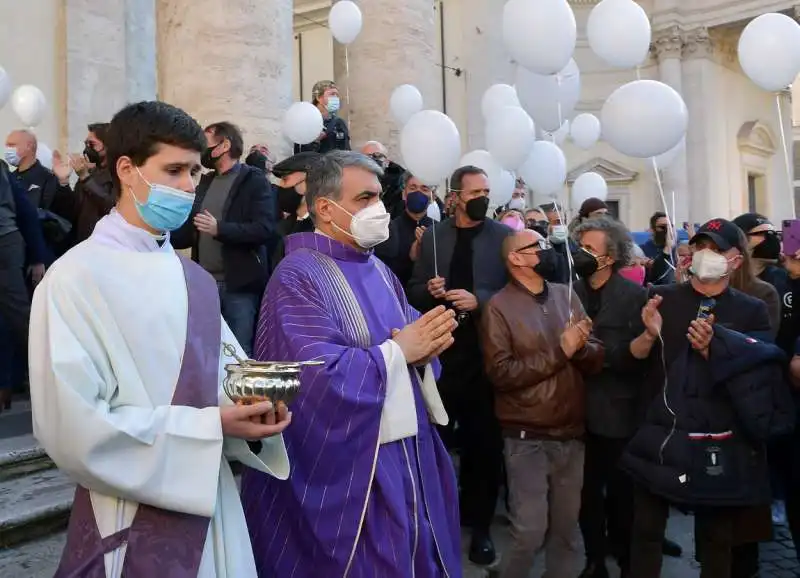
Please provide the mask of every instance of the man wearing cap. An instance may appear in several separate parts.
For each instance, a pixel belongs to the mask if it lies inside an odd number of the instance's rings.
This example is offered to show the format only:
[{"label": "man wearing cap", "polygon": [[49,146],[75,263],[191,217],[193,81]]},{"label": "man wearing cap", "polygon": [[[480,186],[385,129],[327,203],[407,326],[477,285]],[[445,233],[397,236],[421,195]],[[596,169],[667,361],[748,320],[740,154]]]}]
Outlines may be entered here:
[{"label": "man wearing cap", "polygon": [[336,115],[340,109],[340,98],[338,89],[335,83],[329,80],[323,80],[316,83],[312,89],[312,104],[318,108],[323,118],[323,130],[315,141],[304,145],[295,144],[294,151],[296,153],[307,151],[312,151],[320,153],[325,153],[332,150],[351,150],[349,130],[346,122]]},{"label": "man wearing cap", "polygon": [[731,552],[737,545],[769,539],[771,531],[769,507],[771,497],[765,446],[768,438],[791,430],[794,419],[788,387],[781,376],[785,361],[779,348],[757,339],[771,331],[766,304],[729,286],[731,272],[742,266],[744,248],[740,229],[725,219],[714,219],[700,227],[689,243],[692,252],[691,277],[688,283],[654,287],[653,293],[661,297],[660,311],[669,313],[659,320],[661,328],[654,340],[661,341],[649,388],[652,401],[645,420],[624,453],[619,465],[636,481],[630,575],[639,578],[658,578],[661,569],[662,543],[670,503],[696,511],[696,548],[704,577],[754,576],[758,569],[758,560],[737,559]]},{"label": "man wearing cap", "polygon": [[307,173],[322,155],[312,151],[307,151],[296,154],[274,165],[271,173],[279,180],[273,186],[278,201],[279,215],[281,219],[277,226],[278,239],[272,254],[271,264],[273,271],[285,254],[285,248],[284,241],[286,236],[297,233],[309,233],[314,231],[314,226],[309,214],[305,198]]}]

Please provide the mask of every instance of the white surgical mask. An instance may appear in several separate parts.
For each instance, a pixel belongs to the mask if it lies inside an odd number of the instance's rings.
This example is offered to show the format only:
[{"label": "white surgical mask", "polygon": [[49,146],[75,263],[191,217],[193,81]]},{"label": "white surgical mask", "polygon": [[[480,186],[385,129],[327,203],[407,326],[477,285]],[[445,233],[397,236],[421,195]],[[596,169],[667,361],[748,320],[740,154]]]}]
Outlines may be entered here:
[{"label": "white surgical mask", "polygon": [[365,249],[370,249],[383,242],[389,238],[389,231],[390,215],[386,210],[383,202],[378,201],[359,211],[354,215],[335,202],[331,200],[335,205],[352,217],[349,233],[334,223],[332,223],[338,230],[354,239],[359,246]]},{"label": "white surgical mask", "polygon": [[563,243],[567,240],[568,234],[568,229],[566,225],[560,225],[554,225],[548,237],[549,240],[553,243]]},{"label": "white surgical mask", "polygon": [[4,154],[4,159],[10,166],[15,167],[19,167],[20,158],[16,148],[14,147],[6,147]]},{"label": "white surgical mask", "polygon": [[328,98],[326,107],[329,113],[337,113],[340,108],[340,101],[339,97],[332,96]]},{"label": "white surgical mask", "polygon": [[525,202],[523,198],[512,198],[507,205],[508,209],[523,210],[525,206]]},{"label": "white surgical mask", "polygon": [[690,271],[696,278],[702,282],[717,282],[728,274],[728,260],[725,256],[715,252],[710,249],[703,249],[693,254]]}]

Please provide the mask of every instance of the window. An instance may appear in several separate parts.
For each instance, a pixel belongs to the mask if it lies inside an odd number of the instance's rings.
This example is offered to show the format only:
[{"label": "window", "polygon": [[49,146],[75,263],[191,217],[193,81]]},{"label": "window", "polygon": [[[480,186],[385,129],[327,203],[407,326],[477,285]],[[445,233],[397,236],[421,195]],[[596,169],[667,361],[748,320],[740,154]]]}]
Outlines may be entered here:
[{"label": "window", "polygon": [[748,212],[756,212],[757,199],[756,186],[756,176],[752,174],[748,174],[747,179],[748,205]]},{"label": "window", "polygon": [[605,202],[608,208],[608,214],[615,219],[619,220],[620,216],[620,202],[617,200],[606,200]]}]

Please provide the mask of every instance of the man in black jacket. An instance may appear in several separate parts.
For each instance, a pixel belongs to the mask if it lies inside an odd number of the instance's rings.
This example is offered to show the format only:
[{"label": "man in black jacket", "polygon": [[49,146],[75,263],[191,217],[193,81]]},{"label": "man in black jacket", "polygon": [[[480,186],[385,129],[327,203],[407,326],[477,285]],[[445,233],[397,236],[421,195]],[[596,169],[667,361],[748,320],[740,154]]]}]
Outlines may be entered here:
[{"label": "man in black jacket", "polygon": [[295,145],[294,153],[308,151],[324,153],[334,150],[351,150],[348,124],[336,114],[340,111],[341,102],[339,92],[337,87],[333,81],[325,80],[316,82],[312,89],[312,104],[318,108],[323,118],[323,129],[317,139],[306,145]]},{"label": "man in black jacket", "polygon": [[661,301],[660,310],[668,313],[661,321],[660,375],[654,375],[653,389],[658,391],[643,423],[623,455],[620,465],[637,481],[631,560],[631,576],[638,578],[658,578],[661,568],[661,545],[670,503],[696,510],[696,547],[702,566],[702,578],[750,577],[758,571],[758,560],[734,560],[732,554],[735,546],[769,538],[771,528],[769,514],[770,492],[765,445],[769,438],[792,430],[794,418],[790,393],[783,377],[783,355],[778,347],[760,342],[754,336],[769,333],[770,325],[765,303],[728,287],[730,273],[742,264],[741,230],[725,219],[714,219],[702,226],[691,240],[692,260],[690,282],[654,288]]},{"label": "man in black jacket", "polygon": [[630,479],[618,466],[619,457],[641,422],[642,410],[647,400],[642,386],[648,367],[648,360],[660,328],[654,322],[657,299],[647,308],[647,289],[620,276],[618,271],[629,263],[631,248],[629,232],[621,222],[605,217],[584,220],[572,233],[578,249],[574,254],[574,268],[581,278],[573,287],[593,325],[593,334],[605,345],[604,369],[598,374],[584,377],[586,386],[586,420],[585,455],[580,520],[587,563],[581,578],[609,578],[605,558],[612,555],[620,565],[622,578],[630,576],[628,567],[633,515],[633,485]]},{"label": "man in black jacket", "polygon": [[239,129],[231,123],[219,122],[208,126],[205,130],[208,146],[202,157],[203,166],[213,171],[203,176],[197,188],[193,215],[182,228],[172,233],[172,245],[178,249],[192,248],[192,257],[217,279],[223,316],[247,354],[251,354],[255,328],[262,293],[268,277],[269,265],[266,247],[276,234],[276,203],[272,189],[263,171],[238,162],[243,153],[243,140]]},{"label": "man in black jacket", "polygon": [[420,311],[429,311],[442,303],[456,310],[459,326],[453,334],[456,343],[441,356],[442,372],[438,387],[450,420],[450,429],[443,432],[443,440],[453,448],[454,433],[458,436],[461,453],[459,473],[462,524],[473,529],[468,559],[479,565],[489,565],[495,561],[496,553],[490,532],[497,501],[502,467],[502,438],[494,407],[493,389],[484,371],[478,327],[482,309],[492,296],[506,285],[508,273],[504,260],[500,258],[503,241],[513,231],[504,225],[486,218],[489,202],[489,181],[485,171],[472,165],[456,169],[450,180],[450,186],[455,194],[455,216],[426,230],[421,239],[419,253],[407,291],[409,303]]}]

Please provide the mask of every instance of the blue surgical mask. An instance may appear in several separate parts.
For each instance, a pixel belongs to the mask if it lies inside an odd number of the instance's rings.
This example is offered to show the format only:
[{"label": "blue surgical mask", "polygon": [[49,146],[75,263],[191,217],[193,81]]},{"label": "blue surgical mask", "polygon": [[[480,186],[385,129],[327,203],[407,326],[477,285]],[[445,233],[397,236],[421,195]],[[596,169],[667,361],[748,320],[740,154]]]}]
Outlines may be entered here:
[{"label": "blue surgical mask", "polygon": [[339,97],[333,96],[328,98],[326,107],[329,113],[333,114],[339,111],[340,107],[340,101]]},{"label": "blue surgical mask", "polygon": [[20,158],[16,148],[14,147],[6,147],[4,154],[4,159],[10,166],[15,167],[19,167]]},{"label": "blue surgical mask", "polygon": [[138,213],[144,222],[155,230],[164,232],[178,229],[185,223],[191,213],[195,198],[194,194],[164,185],[149,183],[141,174],[137,168],[140,177],[150,187],[148,199],[145,203],[141,203],[134,194],[132,188],[130,190],[135,202]]}]

